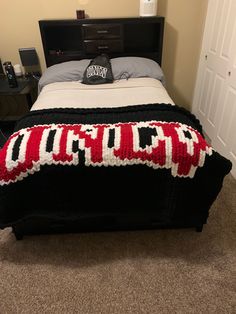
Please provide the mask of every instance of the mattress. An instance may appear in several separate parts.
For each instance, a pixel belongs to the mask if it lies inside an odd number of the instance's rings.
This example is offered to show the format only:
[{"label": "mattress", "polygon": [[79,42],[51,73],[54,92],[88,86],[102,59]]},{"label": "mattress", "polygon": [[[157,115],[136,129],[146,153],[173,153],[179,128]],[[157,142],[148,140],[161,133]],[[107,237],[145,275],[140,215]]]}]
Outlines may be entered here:
[{"label": "mattress", "polygon": [[87,85],[83,84],[79,81],[67,82],[58,82],[49,84],[44,87],[38,97],[31,110],[49,109],[58,108],[90,108],[119,107],[133,105],[156,103],[175,104],[160,81],[152,78],[132,78],[127,80],[125,79],[115,81],[111,84],[95,85]]}]

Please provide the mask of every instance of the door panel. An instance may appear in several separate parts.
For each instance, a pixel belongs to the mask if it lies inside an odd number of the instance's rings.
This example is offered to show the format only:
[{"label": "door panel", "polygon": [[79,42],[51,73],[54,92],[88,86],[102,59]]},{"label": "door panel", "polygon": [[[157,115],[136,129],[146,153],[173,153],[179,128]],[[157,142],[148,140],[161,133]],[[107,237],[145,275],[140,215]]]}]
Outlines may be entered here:
[{"label": "door panel", "polygon": [[210,102],[209,105],[208,122],[211,124],[212,128],[215,128],[216,120],[216,113],[215,106],[219,107],[219,101],[220,95],[222,91],[224,80],[224,78],[218,74],[215,75],[215,80],[212,92],[212,97]]},{"label": "door panel", "polygon": [[223,155],[229,158],[233,163],[233,174],[236,176],[236,80],[236,0],[209,0],[208,10],[202,48],[193,104],[193,111],[201,121],[204,130],[211,140],[213,147]]},{"label": "door panel", "polygon": [[[207,68],[205,72],[204,85],[203,83],[201,99],[200,103],[200,107],[199,109],[204,117],[206,114],[207,108],[207,104],[209,100],[211,95],[210,95],[212,87],[213,75],[213,71]],[[204,101],[205,100],[207,101]]]},{"label": "door panel", "polygon": [[226,100],[223,107],[224,109],[224,111],[222,115],[222,119],[221,123],[217,136],[217,138],[221,140],[222,144],[226,146],[229,141],[229,136],[232,136],[233,134],[232,132],[230,135],[230,130],[232,129],[233,123],[232,119],[234,116],[234,105],[236,102],[236,90],[232,89],[229,89],[227,94],[226,96]]}]

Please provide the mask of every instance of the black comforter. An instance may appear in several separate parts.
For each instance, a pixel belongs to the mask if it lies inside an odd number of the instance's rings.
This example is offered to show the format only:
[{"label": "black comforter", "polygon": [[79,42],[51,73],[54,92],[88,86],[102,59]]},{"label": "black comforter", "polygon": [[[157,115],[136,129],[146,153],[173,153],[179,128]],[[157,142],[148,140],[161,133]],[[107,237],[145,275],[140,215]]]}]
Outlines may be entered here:
[{"label": "black comforter", "polygon": [[195,225],[205,223],[208,216],[208,210],[220,191],[224,177],[231,171],[231,162],[213,150],[206,142],[202,134],[202,128],[198,120],[189,112],[179,107],[163,104],[152,104],[108,109],[59,109],[32,111],[18,122],[14,133],[0,151],[0,227],[10,226],[29,217],[48,217],[61,220],[75,220],[95,216],[120,216],[129,213],[129,217],[150,216],[158,224]]}]

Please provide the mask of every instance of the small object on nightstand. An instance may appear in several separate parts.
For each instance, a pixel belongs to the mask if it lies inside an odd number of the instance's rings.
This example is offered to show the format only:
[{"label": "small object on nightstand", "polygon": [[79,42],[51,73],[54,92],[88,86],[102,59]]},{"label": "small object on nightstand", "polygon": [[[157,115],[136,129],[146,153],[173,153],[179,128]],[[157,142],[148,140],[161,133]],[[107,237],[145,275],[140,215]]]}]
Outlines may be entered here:
[{"label": "small object on nightstand", "polygon": [[32,77],[38,81],[39,81],[41,77],[41,73],[39,72],[33,72],[32,75]]},{"label": "small object on nightstand", "polygon": [[18,87],[18,85],[16,77],[13,66],[12,65],[10,61],[8,61],[3,64],[5,68],[5,71],[7,76],[9,87],[13,88]]},{"label": "small object on nightstand", "polygon": [[84,19],[85,17],[85,11],[83,10],[76,10],[77,19]]},{"label": "small object on nightstand", "polygon": [[23,74],[20,64],[15,64],[14,67],[15,75],[18,77],[22,77]]}]

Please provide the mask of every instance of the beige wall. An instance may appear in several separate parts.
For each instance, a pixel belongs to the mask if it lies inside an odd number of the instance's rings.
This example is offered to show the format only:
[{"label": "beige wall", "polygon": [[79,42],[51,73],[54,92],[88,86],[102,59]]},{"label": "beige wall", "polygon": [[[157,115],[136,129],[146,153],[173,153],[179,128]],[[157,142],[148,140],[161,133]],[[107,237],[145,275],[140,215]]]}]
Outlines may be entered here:
[{"label": "beige wall", "polygon": [[[42,19],[61,18],[75,18],[75,13],[77,9],[85,9],[86,13],[91,17],[117,17],[138,16],[139,10],[139,0],[36,0],[0,0],[0,57],[3,61],[10,60],[13,64],[20,63],[18,48],[25,47],[36,47],[39,55],[43,70],[45,65],[38,24],[38,20]],[[204,20],[207,4],[207,0],[159,0],[158,7],[158,14],[166,17],[166,23],[164,47],[163,62],[163,68],[166,74],[168,91],[177,104],[183,105],[189,107],[192,100],[201,41]]]},{"label": "beige wall", "polygon": [[158,14],[162,15],[166,17],[165,30],[165,35],[163,55],[163,67],[167,80],[167,88],[174,101],[179,105],[191,108],[194,90],[202,39],[203,35],[204,25],[207,9],[208,0],[159,0],[159,5]]}]

